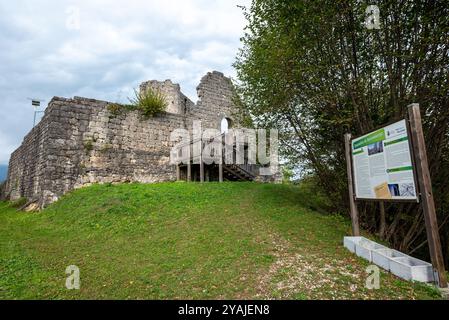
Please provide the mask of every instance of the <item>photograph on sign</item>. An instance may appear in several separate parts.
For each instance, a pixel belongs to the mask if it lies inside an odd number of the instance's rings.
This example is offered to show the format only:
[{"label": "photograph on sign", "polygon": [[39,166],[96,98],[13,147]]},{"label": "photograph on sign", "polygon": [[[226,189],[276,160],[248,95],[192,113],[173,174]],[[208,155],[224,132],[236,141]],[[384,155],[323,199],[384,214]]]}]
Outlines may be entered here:
[{"label": "photograph on sign", "polygon": [[414,178],[414,170],[409,142],[409,136],[406,123],[406,119],[398,122],[355,139],[351,142],[354,174],[354,181],[356,198],[363,199],[394,200],[406,200],[417,201],[417,191]]}]

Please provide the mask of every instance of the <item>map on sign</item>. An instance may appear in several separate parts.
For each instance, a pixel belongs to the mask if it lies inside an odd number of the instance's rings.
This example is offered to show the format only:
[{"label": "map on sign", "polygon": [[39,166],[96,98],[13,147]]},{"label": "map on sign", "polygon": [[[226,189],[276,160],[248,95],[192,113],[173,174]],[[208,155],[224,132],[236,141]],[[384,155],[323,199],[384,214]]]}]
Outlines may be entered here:
[{"label": "map on sign", "polygon": [[353,161],[354,179],[356,198],[361,199],[396,200],[408,200],[417,201],[418,199],[414,176],[414,170],[409,141],[409,136],[407,128],[406,121],[403,120],[353,140],[351,144]]}]

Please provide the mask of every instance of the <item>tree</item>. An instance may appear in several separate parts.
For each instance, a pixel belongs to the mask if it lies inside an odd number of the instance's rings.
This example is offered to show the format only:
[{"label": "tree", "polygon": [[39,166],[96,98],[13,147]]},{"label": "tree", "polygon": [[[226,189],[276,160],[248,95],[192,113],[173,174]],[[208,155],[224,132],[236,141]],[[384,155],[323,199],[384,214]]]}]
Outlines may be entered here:
[{"label": "tree", "polygon": [[[407,105],[414,102],[420,103],[423,114],[424,127],[444,248],[449,248],[449,190],[445,184],[449,176],[449,25],[449,1],[403,1],[394,0],[372,1],[342,0],[338,1],[316,0],[283,1],[278,0],[253,0],[251,8],[243,8],[247,21],[243,43],[235,64],[239,77],[238,90],[245,111],[250,113],[257,126],[276,127],[279,131],[282,155],[293,165],[300,165],[315,175],[321,187],[332,200],[337,210],[347,212],[347,184],[345,166],[343,134],[348,132],[358,136],[388,122],[405,118]],[[416,204],[388,204],[386,208],[386,228],[385,239],[404,252],[414,252],[428,259],[425,230],[422,212]],[[377,205],[372,203],[361,206],[360,211],[362,226],[372,232],[379,232],[379,211]],[[365,24],[367,5],[377,5],[380,13],[380,29],[368,29]],[[446,249],[445,260],[449,266],[449,249]]]},{"label": "tree", "polygon": [[282,167],[282,182],[286,184],[291,183],[292,183],[292,178],[294,177],[294,173],[292,169],[289,165],[285,165],[283,166]]}]

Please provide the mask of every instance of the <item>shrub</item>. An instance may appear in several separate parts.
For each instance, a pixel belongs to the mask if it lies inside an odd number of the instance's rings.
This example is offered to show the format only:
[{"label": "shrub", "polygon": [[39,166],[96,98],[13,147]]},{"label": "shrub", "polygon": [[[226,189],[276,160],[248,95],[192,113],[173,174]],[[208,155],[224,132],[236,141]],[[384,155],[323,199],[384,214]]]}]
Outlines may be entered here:
[{"label": "shrub", "polygon": [[10,207],[16,208],[20,208],[24,206],[26,203],[27,205],[27,198],[21,197],[23,198],[20,198],[16,200],[10,202]]},{"label": "shrub", "polygon": [[89,151],[93,150],[93,140],[91,139],[86,139],[85,141],[84,139],[83,145],[86,151],[86,153],[91,152]]},{"label": "shrub", "polygon": [[134,105],[137,109],[141,111],[143,115],[147,118],[152,117],[161,112],[165,111],[167,106],[167,102],[163,93],[158,90],[153,89],[149,88],[146,90],[138,91],[134,89],[135,97],[129,99],[132,105]]},{"label": "shrub", "polygon": [[110,117],[113,118],[124,113],[124,112],[129,111],[136,110],[138,106],[127,104],[113,103],[109,103],[111,104],[108,104],[107,108],[110,113]]},{"label": "shrub", "polygon": [[121,105],[117,103],[112,103],[107,106],[108,111],[110,112],[113,117],[117,116],[121,114],[123,109],[122,105]]}]

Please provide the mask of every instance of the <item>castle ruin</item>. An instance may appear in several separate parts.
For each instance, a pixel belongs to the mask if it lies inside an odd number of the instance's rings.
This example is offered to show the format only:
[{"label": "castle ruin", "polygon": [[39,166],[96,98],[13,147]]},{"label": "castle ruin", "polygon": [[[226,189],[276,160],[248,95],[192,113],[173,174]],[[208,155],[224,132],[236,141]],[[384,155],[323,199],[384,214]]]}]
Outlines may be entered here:
[{"label": "castle ruin", "polygon": [[[142,119],[137,110],[114,114],[110,107],[113,103],[78,97],[71,99],[54,97],[50,102],[41,121],[25,137],[20,147],[12,153],[9,165],[8,176],[4,190],[4,195],[11,200],[26,198],[31,202],[35,202],[41,208],[55,201],[61,196],[74,189],[95,183],[118,183],[133,182],[150,183],[176,180],[180,178],[180,168],[170,163],[170,151],[174,144],[170,140],[170,133],[177,128],[191,128],[193,120],[201,120],[204,127],[218,129],[223,118],[233,120],[236,107],[233,101],[233,86],[231,81],[221,73],[214,71],[205,75],[197,88],[199,101],[195,104],[181,92],[179,85],[167,80],[162,82],[152,81],[142,83],[139,90],[145,90],[149,87],[160,91],[165,95],[167,103],[166,112],[148,119]],[[229,178],[242,178],[247,172],[229,168]],[[215,180],[214,175],[206,170],[206,176],[201,176],[202,180]],[[195,175],[189,170],[189,179],[195,180]],[[251,180],[256,174],[252,177],[248,174],[247,179]]]}]

